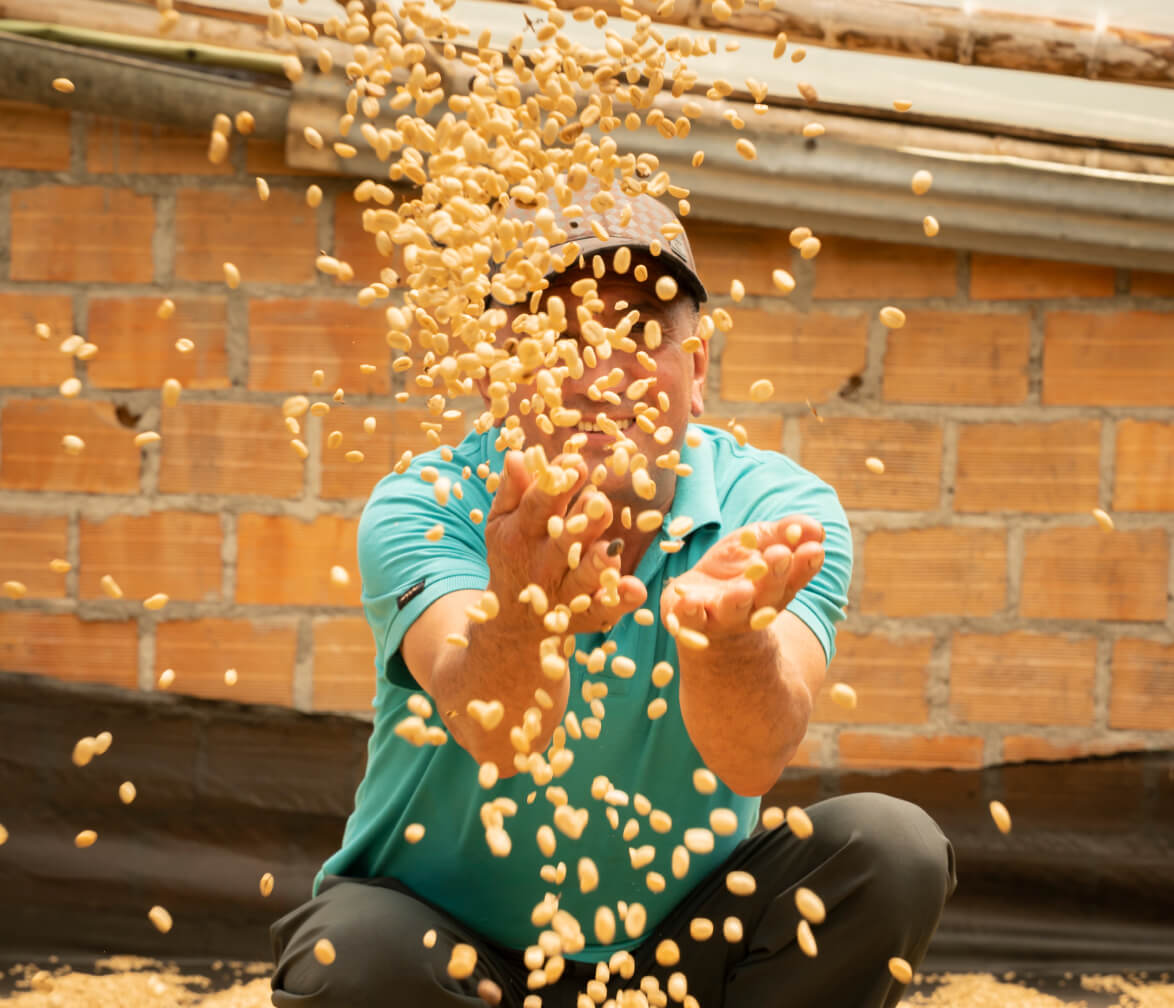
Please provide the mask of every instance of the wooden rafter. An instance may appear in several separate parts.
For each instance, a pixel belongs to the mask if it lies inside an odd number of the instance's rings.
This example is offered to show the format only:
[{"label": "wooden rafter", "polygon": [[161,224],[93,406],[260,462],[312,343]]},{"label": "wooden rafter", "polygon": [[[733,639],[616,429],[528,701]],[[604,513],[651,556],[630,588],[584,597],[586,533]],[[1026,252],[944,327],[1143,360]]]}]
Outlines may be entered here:
[{"label": "wooden rafter", "polygon": [[[985,10],[967,13],[954,7],[889,0],[776,0],[769,11],[750,0],[726,20],[720,20],[712,13],[712,0],[675,0],[672,10],[658,15],[664,0],[631,0],[631,5],[657,22],[696,30],[733,32],[773,38],[783,31],[792,43],[1005,69],[1024,70],[1122,83],[1174,87],[1174,36],[1108,26],[1101,29],[1072,20]],[[599,0],[593,5],[613,16],[621,14],[619,0]],[[555,0],[559,8],[570,11],[582,5],[581,0]],[[530,0],[502,0],[522,4]]]}]

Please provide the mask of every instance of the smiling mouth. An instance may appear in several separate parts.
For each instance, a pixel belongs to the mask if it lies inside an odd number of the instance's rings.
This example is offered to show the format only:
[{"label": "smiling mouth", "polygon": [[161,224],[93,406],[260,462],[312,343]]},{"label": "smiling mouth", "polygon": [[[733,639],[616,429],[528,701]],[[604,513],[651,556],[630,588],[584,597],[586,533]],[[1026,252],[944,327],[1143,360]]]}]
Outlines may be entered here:
[{"label": "smiling mouth", "polygon": [[634,423],[630,418],[618,419],[607,418],[603,425],[593,421],[582,420],[575,426],[578,431],[586,433],[595,433],[614,434],[625,430]]}]

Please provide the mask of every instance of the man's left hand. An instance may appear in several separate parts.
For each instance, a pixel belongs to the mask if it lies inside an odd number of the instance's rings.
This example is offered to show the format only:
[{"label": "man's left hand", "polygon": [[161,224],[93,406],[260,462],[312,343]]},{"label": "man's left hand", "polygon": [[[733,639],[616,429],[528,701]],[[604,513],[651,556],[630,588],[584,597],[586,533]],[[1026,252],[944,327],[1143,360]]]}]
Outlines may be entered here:
[{"label": "man's left hand", "polygon": [[782,611],[819,570],[824,560],[824,529],[817,521],[802,515],[792,515],[774,522],[754,523],[727,535],[705,553],[694,567],[668,584],[661,595],[661,617],[667,624],[674,615],[682,627],[703,631],[708,637],[749,632],[749,616],[767,606]]}]

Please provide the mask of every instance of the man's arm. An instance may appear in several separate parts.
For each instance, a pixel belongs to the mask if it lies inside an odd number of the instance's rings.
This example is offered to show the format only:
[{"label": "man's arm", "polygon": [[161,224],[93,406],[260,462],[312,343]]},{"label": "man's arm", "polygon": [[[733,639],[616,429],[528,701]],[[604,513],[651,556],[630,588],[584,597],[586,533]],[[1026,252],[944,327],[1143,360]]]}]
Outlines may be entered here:
[{"label": "man's arm", "polygon": [[[662,598],[662,616],[672,631],[679,627],[703,633],[709,646],[695,649],[696,638],[678,636],[681,712],[690,737],[706,764],[737,794],[762,795],[773,785],[805,736],[815,697],[823,682],[827,661],[822,646],[811,630],[785,607],[818,572],[824,559],[822,526],[808,518],[793,516],[777,522],[750,526],[758,545],[752,549],[742,542],[743,529],[730,535],[712,548],[694,568],[668,586]],[[752,630],[748,621],[754,612],[768,606],[780,611],[764,630]]]},{"label": "man's arm", "polygon": [[[494,762],[503,778],[516,772],[510,728],[523,725],[527,711],[533,710],[541,721],[529,750],[542,753],[565,712],[570,678],[565,672],[557,679],[543,671],[540,652],[544,640],[563,636],[545,627],[533,604],[519,601],[519,593],[532,584],[541,589],[548,612],[578,596],[590,596],[591,607],[573,617],[565,633],[595,631],[639,607],[647,596],[642,584],[632,576],[617,577],[613,595],[601,586],[606,569],[618,573],[620,558],[607,555],[607,543],[600,538],[612,522],[611,506],[604,496],[584,487],[587,469],[581,460],[567,461],[578,476],[563,493],[550,494],[526,472],[520,452],[508,454],[501,482],[486,524],[486,543],[490,572],[489,588],[499,597],[499,614],[483,623],[470,621],[465,610],[482,597],[479,591],[457,591],[441,597],[417,618],[403,638],[402,654],[410,672],[435,703],[453,738],[480,763]],[[504,716],[496,727],[486,731],[466,710],[471,700],[502,703]],[[586,516],[586,527],[579,533],[550,538],[547,523],[552,514],[568,520],[579,514]],[[572,571],[566,557],[575,541],[581,544],[581,559]],[[554,703],[545,710],[534,699],[538,688],[544,689]],[[446,642],[452,633],[468,638],[467,648]]]}]

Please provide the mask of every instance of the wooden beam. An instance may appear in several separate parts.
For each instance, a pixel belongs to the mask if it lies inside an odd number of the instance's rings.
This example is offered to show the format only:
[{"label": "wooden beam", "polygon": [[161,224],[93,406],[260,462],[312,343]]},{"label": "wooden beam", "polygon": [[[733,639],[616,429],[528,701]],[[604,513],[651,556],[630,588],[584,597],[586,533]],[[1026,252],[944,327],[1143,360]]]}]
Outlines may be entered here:
[{"label": "wooden beam", "polygon": [[[779,6],[764,11],[751,0],[724,21],[713,16],[710,0],[678,0],[670,13],[657,15],[662,0],[625,0],[625,4],[661,23],[696,30],[731,32],[773,38],[783,31],[792,43],[1005,69],[1023,70],[1115,82],[1174,88],[1174,36],[1110,26],[1100,29],[1066,19],[990,11],[967,14],[958,8],[890,0],[779,0]],[[596,0],[596,8],[620,17],[619,0]],[[554,0],[561,9],[569,11],[581,5],[582,0]],[[508,2],[529,4],[530,0],[502,0]]]},{"label": "wooden beam", "polygon": [[155,8],[103,0],[53,0],[52,4],[39,0],[0,0],[0,20],[25,20],[162,40],[174,43],[194,43],[257,52],[286,55],[294,51],[295,40],[288,36],[281,39],[272,39],[263,27],[250,23],[193,13],[183,13],[175,28],[164,36],[158,34],[159,16]]},{"label": "wooden beam", "polygon": [[[171,125],[194,131],[208,130],[216,112],[234,113],[247,108],[256,119],[254,135],[270,139],[284,136],[290,97],[288,90],[222,75],[117,53],[0,33],[0,94],[7,99],[30,102],[89,113]],[[76,88],[70,96],[57,93],[50,84],[56,76],[69,76]]]}]

